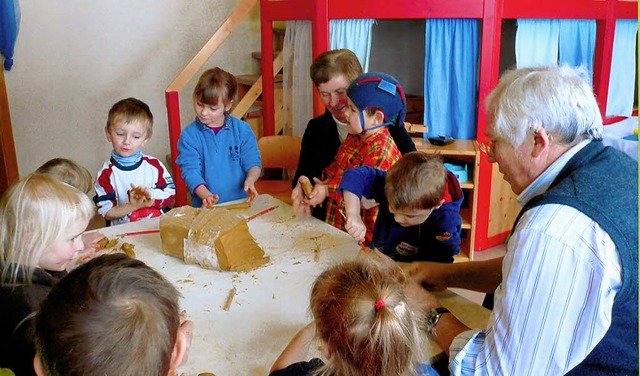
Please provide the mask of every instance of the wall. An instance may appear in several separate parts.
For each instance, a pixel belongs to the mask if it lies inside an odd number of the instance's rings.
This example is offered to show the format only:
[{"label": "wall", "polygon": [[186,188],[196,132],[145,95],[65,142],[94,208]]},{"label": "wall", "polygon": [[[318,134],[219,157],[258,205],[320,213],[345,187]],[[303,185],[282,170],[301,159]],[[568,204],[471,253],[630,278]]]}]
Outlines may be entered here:
[{"label": "wall", "polygon": [[372,29],[372,46],[370,66],[369,71],[381,71],[392,75],[401,83],[406,94],[423,96],[424,90],[424,56],[425,34],[425,20],[377,20]]},{"label": "wall", "polygon": [[[21,23],[15,52],[13,69],[5,73],[19,169],[22,177],[52,157],[72,158],[84,165],[95,175],[111,152],[111,145],[107,142],[103,131],[108,111],[112,104],[123,98],[133,96],[147,102],[154,115],[154,135],[143,151],[164,160],[169,149],[164,89],[225,20],[241,0],[179,1],[172,0],[102,1],[60,0],[21,0]],[[259,5],[257,5],[217,51],[205,67],[219,66],[235,74],[250,74],[259,72],[259,63],[251,58],[251,52],[260,50],[259,19]],[[184,127],[194,118],[190,95],[200,72],[181,93],[182,122]]]}]

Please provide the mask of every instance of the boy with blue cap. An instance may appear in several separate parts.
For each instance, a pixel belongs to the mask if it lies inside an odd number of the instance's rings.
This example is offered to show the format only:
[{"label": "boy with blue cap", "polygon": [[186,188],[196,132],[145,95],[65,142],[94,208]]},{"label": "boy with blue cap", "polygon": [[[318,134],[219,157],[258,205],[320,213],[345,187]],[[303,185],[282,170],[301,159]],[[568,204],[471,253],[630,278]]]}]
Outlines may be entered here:
[{"label": "boy with blue cap", "polygon": [[[314,206],[321,204],[328,197],[325,222],[345,231],[346,218],[342,196],[338,190],[343,174],[348,169],[363,166],[369,166],[386,172],[400,159],[401,155],[388,131],[388,126],[403,126],[406,113],[406,99],[402,88],[396,79],[386,73],[372,72],[356,78],[348,88],[349,107],[347,111],[348,129],[349,134],[342,144],[332,163],[323,172],[324,180],[314,179],[316,184],[312,191],[303,201],[304,205]],[[366,241],[371,241],[378,208],[362,209],[361,217],[367,228]],[[303,176],[299,180],[302,184],[307,178]]]}]

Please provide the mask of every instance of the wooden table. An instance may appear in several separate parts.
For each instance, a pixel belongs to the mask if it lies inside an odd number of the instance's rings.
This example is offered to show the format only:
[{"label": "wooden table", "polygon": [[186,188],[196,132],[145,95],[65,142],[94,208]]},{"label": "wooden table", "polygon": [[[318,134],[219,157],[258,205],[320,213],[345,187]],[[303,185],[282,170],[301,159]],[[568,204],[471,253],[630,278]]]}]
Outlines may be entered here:
[{"label": "wooden table", "polygon": [[[267,195],[261,195],[250,209],[240,213],[246,217],[278,204],[278,209],[249,221],[249,228],[256,241],[271,258],[268,264],[256,270],[246,273],[207,270],[195,265],[187,265],[181,260],[161,253],[159,233],[127,236],[120,240],[135,244],[136,257],[157,270],[176,286],[182,295],[181,306],[196,326],[188,361],[180,370],[190,376],[203,372],[211,372],[218,376],[235,375],[267,375],[270,367],[295,333],[311,320],[308,307],[310,287],[317,275],[328,266],[355,257],[359,250],[358,244],[347,234],[315,218],[295,218],[290,206]],[[489,311],[452,292],[439,294],[443,304],[452,310],[463,322],[472,327],[483,327],[487,322]],[[98,230],[109,237],[137,231],[158,229],[159,220],[151,220],[126,224]],[[431,358],[442,352],[435,343],[426,340],[425,357]],[[238,290],[227,312],[223,309],[231,288]],[[316,350],[309,357],[320,355]]]}]

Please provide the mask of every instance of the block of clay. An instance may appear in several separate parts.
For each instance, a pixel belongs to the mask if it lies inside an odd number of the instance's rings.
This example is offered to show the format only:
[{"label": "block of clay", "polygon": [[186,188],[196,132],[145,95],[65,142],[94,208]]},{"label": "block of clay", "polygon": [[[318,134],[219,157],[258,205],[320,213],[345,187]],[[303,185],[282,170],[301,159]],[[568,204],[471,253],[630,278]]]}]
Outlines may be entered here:
[{"label": "block of clay", "polygon": [[193,220],[185,248],[185,263],[197,263],[205,268],[238,271],[247,271],[255,269],[269,261],[269,257],[265,257],[264,251],[257,244],[249,231],[245,218],[229,210],[215,207],[211,209],[202,210],[201,214]]},{"label": "block of clay", "polygon": [[184,260],[184,255],[185,241],[188,237],[189,231],[194,220],[202,210],[188,206],[182,206],[184,207],[175,208],[166,213],[161,216],[159,221],[161,242],[162,242],[162,249],[163,253],[171,255]]}]

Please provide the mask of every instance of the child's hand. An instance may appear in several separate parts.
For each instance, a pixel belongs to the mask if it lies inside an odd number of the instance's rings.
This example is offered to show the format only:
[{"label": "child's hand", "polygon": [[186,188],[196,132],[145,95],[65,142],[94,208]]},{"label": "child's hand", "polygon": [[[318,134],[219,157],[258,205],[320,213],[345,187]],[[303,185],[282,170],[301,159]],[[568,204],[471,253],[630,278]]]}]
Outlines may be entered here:
[{"label": "child's hand", "polygon": [[367,232],[366,226],[359,215],[355,215],[353,216],[349,216],[346,221],[345,225],[345,229],[355,240],[360,241],[365,241],[366,230]]},{"label": "child's hand", "polygon": [[219,198],[220,197],[216,194],[210,194],[212,195],[206,197],[202,199],[202,203],[201,207],[204,208],[211,208],[218,202]]},{"label": "child's hand", "polygon": [[102,233],[96,232],[92,232],[88,233],[81,234],[81,239],[84,245],[84,249],[77,254],[76,259],[81,260],[88,259],[92,257],[96,253],[101,249],[98,243],[101,240],[106,237]]},{"label": "child's hand", "polygon": [[244,187],[244,191],[247,192],[248,196],[248,202],[254,202],[257,197],[258,197],[258,193],[255,187],[255,182],[253,181],[249,181],[249,179],[246,179]]},{"label": "child's hand", "polygon": [[132,201],[134,200],[139,201],[147,201],[151,200],[151,195],[148,188],[147,187],[135,186],[132,184],[130,185],[131,189],[128,192],[129,200]]},{"label": "child's hand", "polygon": [[151,207],[155,204],[155,200],[153,199],[147,200],[143,198],[138,199],[136,198],[130,198],[130,204],[135,208],[134,211],[138,209],[147,207]]},{"label": "child's hand", "polygon": [[322,204],[322,203],[328,195],[328,181],[322,181],[317,178],[314,178],[315,185],[312,192],[303,200],[309,205],[314,206]]}]

